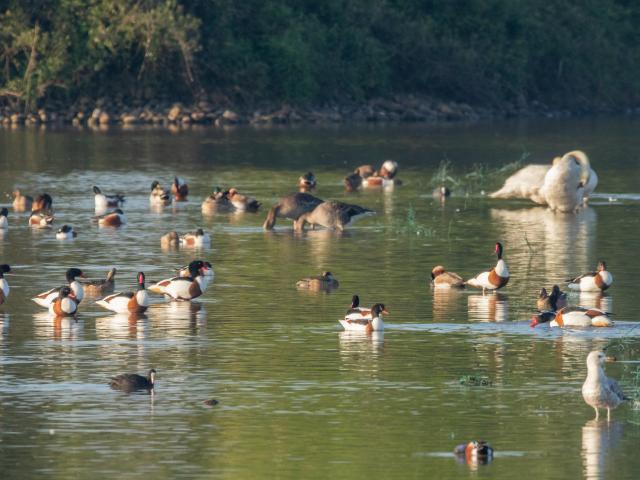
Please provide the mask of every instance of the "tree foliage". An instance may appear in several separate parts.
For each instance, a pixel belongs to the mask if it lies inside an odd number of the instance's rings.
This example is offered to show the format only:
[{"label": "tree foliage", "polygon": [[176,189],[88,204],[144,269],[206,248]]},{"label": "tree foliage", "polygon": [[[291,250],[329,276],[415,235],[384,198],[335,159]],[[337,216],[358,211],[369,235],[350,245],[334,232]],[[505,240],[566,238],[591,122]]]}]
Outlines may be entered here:
[{"label": "tree foliage", "polygon": [[151,99],[199,99],[203,94],[220,95],[251,106],[262,101],[315,102],[359,101],[376,96],[419,94],[480,105],[526,104],[534,100],[575,109],[636,104],[639,96],[640,4],[626,0],[350,0],[8,0],[0,1],[0,101],[18,104],[30,109],[51,99],[70,102],[82,97],[111,96],[128,102]]}]

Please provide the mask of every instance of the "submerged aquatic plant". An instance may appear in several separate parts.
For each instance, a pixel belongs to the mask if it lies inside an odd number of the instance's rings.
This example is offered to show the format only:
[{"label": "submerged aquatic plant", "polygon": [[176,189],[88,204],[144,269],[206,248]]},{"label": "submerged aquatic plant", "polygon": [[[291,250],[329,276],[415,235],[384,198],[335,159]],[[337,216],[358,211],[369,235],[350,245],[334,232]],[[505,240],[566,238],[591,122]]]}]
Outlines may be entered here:
[{"label": "submerged aquatic plant", "polygon": [[416,213],[414,208],[411,204],[407,210],[406,221],[400,221],[396,223],[396,229],[395,229],[397,233],[414,234],[420,236],[432,236],[435,234],[435,230],[419,223],[416,218]]},{"label": "submerged aquatic plant", "polygon": [[492,386],[493,384],[492,380],[488,377],[484,376],[472,375],[463,375],[459,381],[461,385],[472,386]]}]

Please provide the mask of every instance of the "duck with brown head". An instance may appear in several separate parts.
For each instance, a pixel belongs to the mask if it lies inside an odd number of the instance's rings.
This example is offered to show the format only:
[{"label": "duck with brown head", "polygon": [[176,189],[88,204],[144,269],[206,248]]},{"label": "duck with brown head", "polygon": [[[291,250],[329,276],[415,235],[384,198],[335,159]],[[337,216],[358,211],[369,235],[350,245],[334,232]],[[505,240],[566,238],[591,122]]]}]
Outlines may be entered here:
[{"label": "duck with brown head", "polygon": [[189,191],[188,186],[184,180],[176,176],[172,185],[171,190],[172,193],[176,202],[183,202],[188,200],[187,198]]},{"label": "duck with brown head", "polygon": [[446,271],[443,266],[439,265],[432,269],[431,276],[431,286],[435,288],[464,288],[465,283],[462,277],[456,273]]}]

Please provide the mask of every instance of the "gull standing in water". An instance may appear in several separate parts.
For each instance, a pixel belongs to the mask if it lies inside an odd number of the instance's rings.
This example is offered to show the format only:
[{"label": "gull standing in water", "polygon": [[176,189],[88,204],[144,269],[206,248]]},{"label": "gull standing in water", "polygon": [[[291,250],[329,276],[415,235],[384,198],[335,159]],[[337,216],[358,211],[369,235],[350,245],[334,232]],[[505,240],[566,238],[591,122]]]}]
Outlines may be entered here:
[{"label": "gull standing in water", "polygon": [[607,420],[610,421],[610,410],[616,408],[619,404],[628,399],[621,390],[616,380],[607,377],[601,365],[606,361],[616,361],[611,357],[606,357],[603,351],[591,351],[587,357],[587,366],[588,370],[587,377],[582,387],[582,391],[583,397],[586,403],[594,408],[596,412],[595,420],[599,419],[599,408],[607,408]]}]

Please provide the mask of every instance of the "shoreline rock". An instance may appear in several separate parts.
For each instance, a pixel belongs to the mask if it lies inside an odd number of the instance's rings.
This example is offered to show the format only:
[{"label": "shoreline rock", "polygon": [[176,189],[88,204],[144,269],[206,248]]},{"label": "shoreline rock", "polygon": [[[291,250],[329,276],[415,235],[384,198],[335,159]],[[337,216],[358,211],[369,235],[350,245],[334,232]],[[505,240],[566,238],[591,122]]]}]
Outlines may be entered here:
[{"label": "shoreline rock", "polygon": [[5,126],[66,125],[97,127],[103,128],[117,125],[129,127],[151,125],[175,128],[195,125],[210,126],[215,128],[242,125],[264,126],[273,125],[363,123],[416,123],[437,124],[471,122],[516,118],[562,118],[600,113],[615,113],[640,114],[640,108],[629,108],[623,111],[603,108],[599,111],[582,111],[554,110],[539,102],[518,105],[508,104],[498,108],[474,107],[468,104],[409,95],[374,99],[364,102],[302,107],[285,104],[268,104],[253,108],[233,107],[225,97],[216,101],[201,100],[191,105],[175,102],[150,101],[143,105],[137,102],[130,106],[118,101],[102,98],[95,101],[82,97],[72,105],[63,108],[58,105],[42,106],[34,111],[25,113],[13,110],[7,107],[0,107],[0,124]]}]

